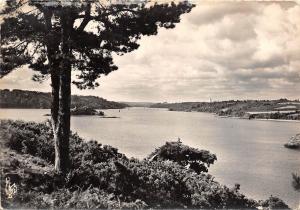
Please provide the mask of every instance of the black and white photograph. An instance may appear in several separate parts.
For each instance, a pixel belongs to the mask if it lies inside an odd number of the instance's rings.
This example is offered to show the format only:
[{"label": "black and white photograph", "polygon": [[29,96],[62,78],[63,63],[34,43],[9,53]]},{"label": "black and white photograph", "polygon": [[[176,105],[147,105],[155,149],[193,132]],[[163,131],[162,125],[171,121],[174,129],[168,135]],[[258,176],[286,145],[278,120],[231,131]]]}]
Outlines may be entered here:
[{"label": "black and white photograph", "polygon": [[300,1],[202,0],[0,0],[0,154],[0,209],[255,209],[259,210],[286,209],[300,210]]}]

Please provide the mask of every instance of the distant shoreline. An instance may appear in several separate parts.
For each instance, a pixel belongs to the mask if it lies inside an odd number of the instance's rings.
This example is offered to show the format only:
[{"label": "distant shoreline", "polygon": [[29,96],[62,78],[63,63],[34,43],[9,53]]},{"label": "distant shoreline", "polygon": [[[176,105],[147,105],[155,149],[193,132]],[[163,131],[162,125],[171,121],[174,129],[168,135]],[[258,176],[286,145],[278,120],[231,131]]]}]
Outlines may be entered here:
[{"label": "distant shoreline", "polygon": [[[287,120],[283,119],[269,119],[259,118],[255,118],[249,119],[244,117],[230,116],[221,116],[216,113],[204,112],[190,111],[193,113],[202,113],[211,114],[218,118],[222,118],[239,119],[246,120],[251,121],[249,120],[254,121],[252,120],[259,121],[267,121],[284,122],[295,122],[300,123],[300,120],[291,120],[285,119]],[[182,111],[178,111],[178,112],[182,112]],[[188,112],[186,111],[184,111],[184,112]],[[172,112],[174,112],[173,110]]]},{"label": "distant shoreline", "polygon": [[[219,118],[224,118],[239,119],[247,120],[251,121],[249,120],[253,121],[251,120],[260,121],[268,121],[283,122],[295,122],[300,123],[300,120],[291,120],[285,119],[287,120],[283,119],[270,119],[258,118],[254,118],[250,119],[242,117],[230,116],[220,116],[214,113],[212,114]],[[202,113],[206,113],[208,112],[204,112]]]},{"label": "distant shoreline", "polygon": [[192,102],[170,103],[160,103],[152,105],[151,107],[156,108],[167,108],[171,111],[201,112],[214,113],[221,117],[229,117],[227,116],[243,119],[273,120],[276,121],[300,121],[300,104],[298,100],[277,99],[279,100],[235,100],[215,102]]}]

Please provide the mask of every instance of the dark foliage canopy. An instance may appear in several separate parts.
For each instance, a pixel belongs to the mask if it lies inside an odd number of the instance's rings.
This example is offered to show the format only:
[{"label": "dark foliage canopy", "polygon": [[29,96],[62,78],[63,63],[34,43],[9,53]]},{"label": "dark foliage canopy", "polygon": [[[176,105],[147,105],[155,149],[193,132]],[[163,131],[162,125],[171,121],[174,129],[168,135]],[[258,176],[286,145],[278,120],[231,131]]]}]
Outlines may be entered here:
[{"label": "dark foliage canopy", "polygon": [[208,172],[208,167],[216,161],[217,159],[216,155],[209,152],[209,151],[205,150],[201,150],[184,145],[182,143],[179,139],[178,141],[172,142],[166,142],[166,144],[156,149],[148,158],[150,160],[155,160],[153,161],[162,160],[168,160],[176,162],[181,165],[183,166],[187,166],[191,169],[192,169],[197,173],[204,172]]},{"label": "dark foliage canopy", "polygon": [[[145,35],[156,35],[159,27],[170,28],[174,28],[176,23],[180,22],[180,15],[189,12],[194,5],[187,2],[158,4],[145,1],[141,1],[138,3],[124,4],[120,3],[108,3],[104,1],[96,0],[71,0],[67,1],[55,0],[48,1],[30,0],[9,0],[6,4],[6,8],[1,11],[2,20],[1,41],[2,50],[0,78],[8,74],[14,69],[23,65],[28,64],[30,68],[38,72],[33,79],[40,81],[51,73],[51,66],[54,62],[59,64],[61,60],[68,59],[72,66],[72,70],[78,70],[77,79],[72,82],[80,88],[93,88],[99,85],[95,80],[102,75],[106,75],[119,68],[113,62],[113,54],[121,55],[133,51],[139,47],[138,40]],[[62,20],[64,16],[68,16],[71,26],[71,34],[68,44],[71,52],[67,55],[61,52],[62,36]]]}]

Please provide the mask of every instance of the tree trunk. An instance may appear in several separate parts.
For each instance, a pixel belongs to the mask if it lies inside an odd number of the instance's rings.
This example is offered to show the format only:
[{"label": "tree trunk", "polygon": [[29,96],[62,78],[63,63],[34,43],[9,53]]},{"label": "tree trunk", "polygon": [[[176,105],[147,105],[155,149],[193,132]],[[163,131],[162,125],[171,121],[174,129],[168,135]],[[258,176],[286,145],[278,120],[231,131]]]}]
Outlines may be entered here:
[{"label": "tree trunk", "polygon": [[51,121],[53,133],[56,130],[58,118],[59,102],[59,93],[60,83],[60,79],[59,74],[58,76],[56,72],[52,73],[51,74],[51,80],[52,94],[51,111]]},{"label": "tree trunk", "polygon": [[56,125],[54,129],[55,153],[55,168],[56,172],[65,174],[68,171],[70,162],[69,159],[69,147],[70,125],[70,114],[71,92],[71,69],[64,68],[61,74],[60,78],[59,99],[59,105],[58,116]]},{"label": "tree trunk", "polygon": [[61,33],[62,37],[62,43],[61,47],[62,55],[62,59],[60,63],[59,86],[59,101],[58,116],[57,121],[54,132],[55,150],[55,168],[56,172],[65,174],[68,171],[70,163],[69,156],[69,147],[70,125],[70,115],[71,93],[71,63],[70,58],[71,56],[70,39],[71,30],[73,26],[73,23],[67,11],[62,12],[61,21],[62,29]]},{"label": "tree trunk", "polygon": [[67,165],[61,163],[61,158],[63,155],[63,150],[62,146],[64,143],[61,136],[58,132],[59,132],[59,125],[58,121],[59,109],[60,100],[59,96],[60,90],[60,62],[57,58],[57,54],[59,53],[59,48],[57,44],[54,44],[54,37],[52,34],[52,25],[51,20],[53,15],[52,10],[44,9],[45,25],[47,33],[46,37],[47,53],[50,68],[51,80],[52,93],[51,110],[51,121],[54,139],[55,149],[55,169],[58,173],[62,173],[67,170],[65,170],[62,165]]},{"label": "tree trunk", "polygon": [[59,46],[58,48],[58,43],[55,43],[52,29],[52,25],[51,20],[53,15],[52,11],[46,8],[42,8],[44,9],[42,10],[44,14],[46,31],[47,33],[46,38],[47,54],[50,68],[51,80],[52,93],[51,114],[51,121],[53,132],[56,130],[57,120],[58,120],[59,98],[59,89],[60,85],[59,68],[59,59],[57,59],[56,55],[58,52]]}]

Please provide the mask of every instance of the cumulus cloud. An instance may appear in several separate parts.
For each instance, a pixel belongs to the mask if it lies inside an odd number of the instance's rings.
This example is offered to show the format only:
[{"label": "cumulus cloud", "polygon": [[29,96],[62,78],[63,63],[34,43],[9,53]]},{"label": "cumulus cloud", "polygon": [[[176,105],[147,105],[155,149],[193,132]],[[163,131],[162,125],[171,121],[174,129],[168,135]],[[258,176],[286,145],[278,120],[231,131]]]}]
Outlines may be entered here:
[{"label": "cumulus cloud", "polygon": [[204,3],[199,3],[198,7],[195,8],[194,15],[189,15],[188,20],[193,24],[194,24],[198,26],[202,24],[211,24],[220,20],[228,15],[241,14],[251,14],[257,12],[257,3],[253,2],[227,3],[229,2],[202,2]]},{"label": "cumulus cloud", "polygon": [[[256,98],[279,98],[283,97],[300,98],[300,6],[292,3],[233,2],[213,3],[200,3],[188,14],[182,15],[182,21],[173,30],[160,29],[157,36],[143,37],[139,42],[141,46],[138,50],[120,57],[114,56],[115,62],[119,67],[118,71],[113,72],[107,76],[100,79],[100,87],[95,90],[77,91],[74,86],[73,93],[98,95],[112,100],[133,101],[199,101],[211,98],[218,100]],[[32,87],[32,82],[19,82],[13,72],[5,80],[5,85],[0,81],[1,86],[10,87],[9,81],[27,89]],[[46,86],[39,86],[43,91]]]}]

